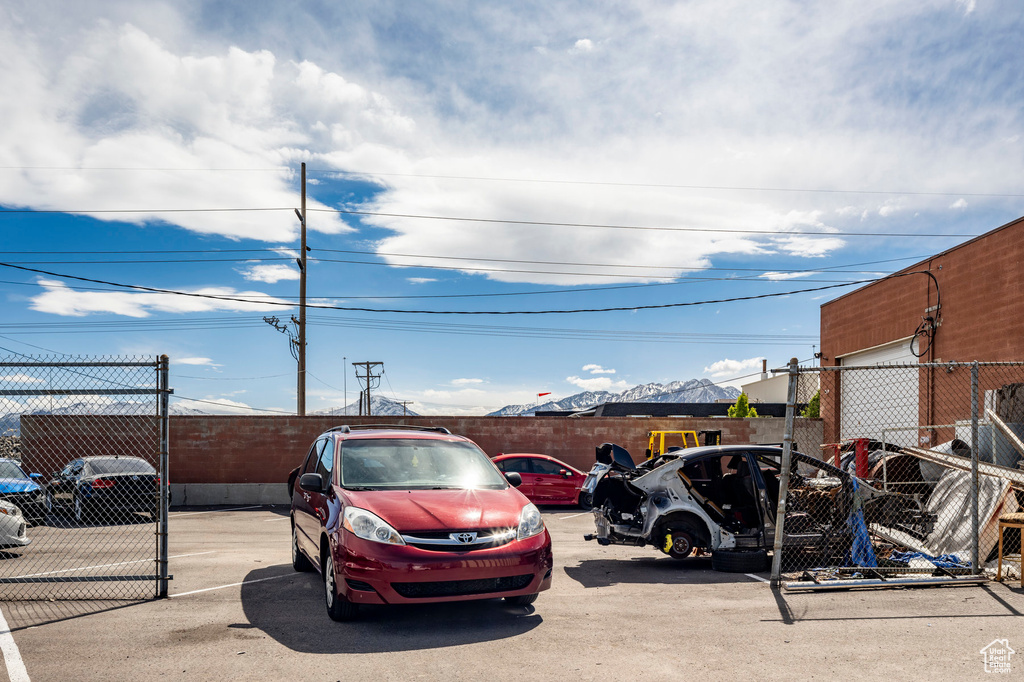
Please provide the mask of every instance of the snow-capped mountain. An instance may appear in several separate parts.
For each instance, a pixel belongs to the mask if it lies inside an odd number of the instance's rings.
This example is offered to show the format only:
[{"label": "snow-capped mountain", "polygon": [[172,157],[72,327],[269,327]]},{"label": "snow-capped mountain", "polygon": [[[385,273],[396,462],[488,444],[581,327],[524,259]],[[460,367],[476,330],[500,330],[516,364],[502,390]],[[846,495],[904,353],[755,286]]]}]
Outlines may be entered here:
[{"label": "snow-capped mountain", "polygon": [[[384,397],[371,395],[371,412],[373,416],[409,416],[414,417],[420,415],[408,407]],[[316,411],[309,414],[322,415],[338,415],[357,416],[359,413],[359,407],[358,402],[353,402],[347,406]]]},{"label": "snow-capped mountain", "polygon": [[610,402],[704,403],[715,402],[721,399],[734,399],[741,393],[737,388],[718,386],[706,379],[692,379],[687,381],[674,381],[664,385],[656,383],[639,385],[619,393],[612,393],[604,391],[588,391],[579,393],[560,400],[546,402],[540,405],[509,405],[489,414],[488,416],[512,416],[531,415],[538,411],[579,411]]},{"label": "snow-capped mountain", "polygon": [[[111,402],[89,401],[79,401],[52,408],[38,408],[21,412],[13,412],[0,415],[0,435],[20,435],[20,420],[22,416],[27,415],[156,415],[155,401],[115,401]],[[169,403],[169,414],[176,416],[201,415],[209,413],[175,403]]]}]

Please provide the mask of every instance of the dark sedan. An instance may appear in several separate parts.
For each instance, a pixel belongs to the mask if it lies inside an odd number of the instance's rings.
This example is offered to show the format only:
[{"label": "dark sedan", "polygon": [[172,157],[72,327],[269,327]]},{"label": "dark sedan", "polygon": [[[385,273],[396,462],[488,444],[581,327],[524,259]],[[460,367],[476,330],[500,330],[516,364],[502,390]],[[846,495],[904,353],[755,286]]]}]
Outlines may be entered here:
[{"label": "dark sedan", "polygon": [[53,509],[62,508],[69,511],[76,522],[81,523],[93,519],[108,518],[118,513],[133,512],[146,512],[156,521],[159,511],[159,477],[153,466],[144,459],[136,457],[99,456],[81,458],[70,461],[60,472],[55,474],[47,486],[48,500]]}]

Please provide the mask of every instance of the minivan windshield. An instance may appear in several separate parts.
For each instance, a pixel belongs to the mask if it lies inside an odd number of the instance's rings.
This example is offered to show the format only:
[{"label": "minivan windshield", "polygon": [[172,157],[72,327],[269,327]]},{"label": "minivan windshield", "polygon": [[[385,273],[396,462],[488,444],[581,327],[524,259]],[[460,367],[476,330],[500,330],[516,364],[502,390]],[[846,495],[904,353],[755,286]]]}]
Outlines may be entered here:
[{"label": "minivan windshield", "polygon": [[472,443],[446,440],[389,438],[385,439],[354,439],[343,442],[341,452],[340,482],[343,487],[351,489],[504,489],[508,484],[486,455]]}]

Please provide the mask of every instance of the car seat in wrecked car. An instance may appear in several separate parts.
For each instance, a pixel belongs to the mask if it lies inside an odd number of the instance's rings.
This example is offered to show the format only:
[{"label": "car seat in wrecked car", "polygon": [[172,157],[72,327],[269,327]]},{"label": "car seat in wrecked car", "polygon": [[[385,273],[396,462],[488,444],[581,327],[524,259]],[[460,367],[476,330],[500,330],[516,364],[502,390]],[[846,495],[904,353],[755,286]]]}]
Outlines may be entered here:
[{"label": "car seat in wrecked car", "polygon": [[722,476],[722,486],[725,502],[730,505],[744,526],[751,527],[757,524],[757,513],[754,483],[746,457],[742,455],[735,455],[729,461],[727,465],[730,470],[735,470],[735,473],[728,473]]}]

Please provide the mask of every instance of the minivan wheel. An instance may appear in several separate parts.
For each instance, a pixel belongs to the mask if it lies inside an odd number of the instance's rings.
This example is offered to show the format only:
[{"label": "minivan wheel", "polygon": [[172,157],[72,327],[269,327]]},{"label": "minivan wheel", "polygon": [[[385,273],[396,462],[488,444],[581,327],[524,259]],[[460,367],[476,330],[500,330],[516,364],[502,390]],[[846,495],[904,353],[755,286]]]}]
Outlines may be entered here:
[{"label": "minivan wheel", "polygon": [[325,596],[328,615],[333,621],[344,622],[354,619],[358,613],[358,606],[336,592],[336,574],[333,559],[329,549],[324,559],[324,578]]},{"label": "minivan wheel", "polygon": [[313,566],[305,555],[299,550],[298,545],[297,529],[293,522],[291,525],[292,529],[291,550],[292,565],[294,570],[298,572],[308,572],[312,570]]}]

